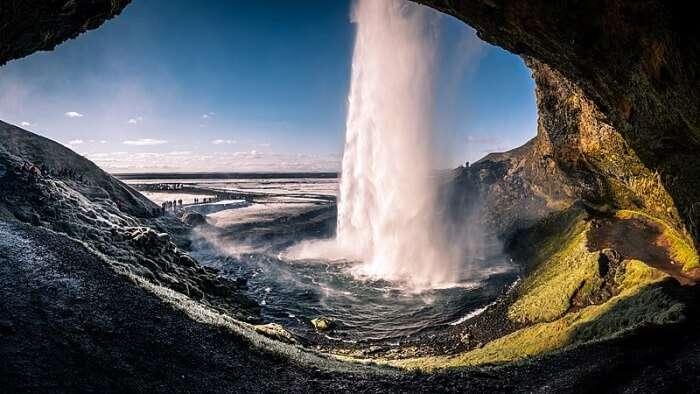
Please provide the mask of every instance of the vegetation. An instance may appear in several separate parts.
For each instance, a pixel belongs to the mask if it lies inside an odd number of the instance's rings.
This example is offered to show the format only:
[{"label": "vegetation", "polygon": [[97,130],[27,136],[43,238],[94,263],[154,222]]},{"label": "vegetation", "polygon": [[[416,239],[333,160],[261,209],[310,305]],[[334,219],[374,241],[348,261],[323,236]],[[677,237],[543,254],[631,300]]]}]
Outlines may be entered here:
[{"label": "vegetation", "polygon": [[684,305],[665,293],[659,283],[668,276],[638,261],[626,261],[626,272],[622,281],[621,292],[604,304],[591,306],[568,314],[554,321],[535,324],[491,342],[480,348],[453,357],[429,357],[396,361],[390,364],[396,366],[411,369],[433,370],[439,368],[503,363],[517,361],[548,352],[558,351],[594,340],[609,339],[644,325],[655,324],[667,324],[680,321],[683,317]]},{"label": "vegetation", "polygon": [[589,225],[585,221],[586,213],[580,210],[574,210],[552,216],[535,227],[528,237],[529,248],[534,251],[531,258],[531,271],[520,287],[518,297],[514,304],[509,308],[508,317],[512,320],[526,323],[551,321],[563,315],[570,307],[572,297],[579,291],[585,292],[596,287],[602,279],[598,275],[598,253],[589,253],[586,247],[586,231]]},{"label": "vegetation", "polygon": [[683,317],[684,305],[666,292],[661,282],[669,278],[666,274],[653,268],[638,260],[627,260],[623,262],[624,268],[617,272],[615,279],[619,292],[604,303],[575,310],[569,309],[573,295],[596,287],[597,281],[601,281],[597,268],[597,253],[589,253],[586,248],[586,237],[589,226],[585,213],[578,211],[569,211],[554,216],[540,223],[526,238],[529,243],[533,258],[530,271],[508,313],[509,318],[533,324],[489,343],[482,347],[454,356],[439,356],[409,359],[390,362],[394,366],[411,369],[433,370],[439,368],[503,363],[523,360],[544,353],[558,351],[592,341],[612,338],[645,325],[669,324],[680,321]]}]

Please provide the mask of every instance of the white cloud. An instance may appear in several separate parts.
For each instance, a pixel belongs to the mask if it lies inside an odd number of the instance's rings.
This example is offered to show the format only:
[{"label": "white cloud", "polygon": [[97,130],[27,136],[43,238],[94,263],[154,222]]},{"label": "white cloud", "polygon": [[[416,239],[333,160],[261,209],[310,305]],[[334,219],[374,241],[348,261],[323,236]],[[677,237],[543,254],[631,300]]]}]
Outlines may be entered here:
[{"label": "white cloud", "polygon": [[67,143],[70,145],[76,145],[83,144],[84,142],[84,141],[80,139],[75,139],[77,140],[72,140]]},{"label": "white cloud", "polygon": [[139,116],[138,117],[132,118],[130,118],[127,122],[127,123],[132,124],[138,124],[142,122],[143,122],[143,117]]},{"label": "white cloud", "polygon": [[207,119],[209,118],[209,114],[203,114],[202,117],[203,119]]},{"label": "white cloud", "polygon": [[236,140],[226,139],[217,139],[210,142],[215,145],[226,144],[236,144],[237,142]]},{"label": "white cloud", "polygon": [[68,111],[70,112],[65,112],[64,116],[71,118],[79,118],[85,116],[81,113],[80,113],[73,111]]},{"label": "white cloud", "polygon": [[105,140],[100,140],[99,143],[101,144],[105,144],[108,142]]},{"label": "white cloud", "polygon": [[215,116],[215,112],[209,112],[204,114],[203,114],[200,116],[204,119],[207,119],[213,116],[214,114]]},{"label": "white cloud", "polygon": [[22,121],[20,124],[20,125],[25,127],[27,126],[31,126],[31,123],[26,121]]},{"label": "white cloud", "polygon": [[261,147],[262,147],[266,148],[271,146],[271,144],[269,143],[263,143],[258,145]]},{"label": "white cloud", "polygon": [[141,139],[133,140],[129,140],[123,141],[124,144],[129,145],[143,146],[148,145],[159,145],[168,143],[168,141],[166,140],[162,140],[147,138],[143,138]]},{"label": "white cloud", "polygon": [[96,163],[104,169],[114,172],[183,171],[307,171],[337,171],[340,167],[340,155],[283,154],[265,153],[253,150],[247,151],[211,153],[203,153],[187,151],[173,151],[165,153],[147,152],[132,153],[122,152],[107,152],[86,154],[88,158]]}]

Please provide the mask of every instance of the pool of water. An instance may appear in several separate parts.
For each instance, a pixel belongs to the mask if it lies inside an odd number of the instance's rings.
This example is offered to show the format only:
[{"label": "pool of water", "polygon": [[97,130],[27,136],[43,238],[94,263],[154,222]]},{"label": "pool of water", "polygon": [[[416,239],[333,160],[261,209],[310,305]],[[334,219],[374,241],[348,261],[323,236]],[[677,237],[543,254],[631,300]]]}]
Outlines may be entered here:
[{"label": "pool of water", "polygon": [[[249,295],[261,305],[262,316],[265,321],[279,323],[292,332],[311,341],[327,340],[345,343],[380,341],[391,343],[429,331],[447,327],[477,313],[496,300],[518,277],[508,258],[500,253],[500,243],[486,243],[480,256],[492,256],[485,259],[466,261],[460,269],[462,279],[449,286],[416,292],[400,284],[355,276],[357,261],[290,260],[285,258],[287,249],[305,240],[334,237],[336,220],[335,201],[319,192],[337,189],[337,179],[249,179],[245,180],[193,179],[181,181],[203,193],[215,190],[237,190],[252,193],[253,202],[243,207],[207,214],[209,224],[206,230],[195,230],[192,254],[203,264],[218,268],[223,276],[247,279]],[[309,321],[321,316],[336,322],[334,329],[326,332],[317,332]]]},{"label": "pool of water", "polygon": [[[348,342],[386,340],[406,338],[425,331],[445,327],[479,311],[492,302],[517,278],[503,256],[479,263],[482,268],[479,277],[466,279],[446,288],[426,290],[417,293],[403,287],[399,284],[383,281],[359,279],[351,274],[354,263],[349,262],[287,261],[273,255],[252,253],[234,257],[212,256],[198,258],[206,264],[218,267],[223,274],[234,278],[243,277],[247,279],[249,294],[260,303],[264,320],[279,323],[292,332],[309,340],[321,335],[330,340]],[[332,331],[317,333],[309,321],[322,316],[337,323]]]}]

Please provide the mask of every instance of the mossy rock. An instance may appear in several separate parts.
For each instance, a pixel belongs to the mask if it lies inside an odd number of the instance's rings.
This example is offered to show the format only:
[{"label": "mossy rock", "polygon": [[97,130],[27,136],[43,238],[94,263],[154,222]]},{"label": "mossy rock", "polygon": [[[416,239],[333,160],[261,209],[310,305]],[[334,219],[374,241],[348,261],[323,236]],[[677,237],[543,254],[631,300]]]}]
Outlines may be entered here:
[{"label": "mossy rock", "polygon": [[335,322],[331,320],[326,318],[321,317],[319,318],[315,318],[311,320],[311,323],[316,330],[320,332],[332,330],[335,326]]},{"label": "mossy rock", "polygon": [[573,297],[584,298],[595,289],[600,287],[602,279],[599,273],[599,261],[600,257],[598,252],[589,252],[586,246],[586,232],[589,226],[585,212],[578,209],[554,215],[535,226],[528,237],[532,250],[530,257],[530,271],[518,289],[516,300],[508,310],[508,318],[521,323],[535,323],[551,321],[560,317],[570,309]]}]

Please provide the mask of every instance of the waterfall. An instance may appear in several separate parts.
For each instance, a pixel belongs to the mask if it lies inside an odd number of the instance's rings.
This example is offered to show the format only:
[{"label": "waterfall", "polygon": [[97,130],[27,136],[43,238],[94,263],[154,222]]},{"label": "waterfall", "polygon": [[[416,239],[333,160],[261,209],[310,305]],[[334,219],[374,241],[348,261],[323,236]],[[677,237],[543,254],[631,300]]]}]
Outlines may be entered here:
[{"label": "waterfall", "polygon": [[357,26],[352,66],[352,73],[338,210],[337,241],[341,250],[348,252],[351,258],[364,262],[358,268],[358,273],[383,279],[405,281],[415,286],[432,286],[455,280],[456,261],[444,243],[444,233],[436,219],[436,188],[431,175],[433,171],[431,117],[433,98],[433,75],[437,43],[435,27],[439,20],[424,7],[400,0],[358,0],[352,17]]},{"label": "waterfall", "polygon": [[438,220],[433,156],[432,108],[434,101],[433,75],[436,58],[438,16],[425,7],[402,0],[357,0],[352,17],[357,29],[353,57],[345,142],[338,205],[337,235],[335,240],[305,242],[290,248],[284,256],[293,259],[351,260],[358,262],[352,272],[358,276],[400,282],[415,290],[451,285],[458,279],[462,248],[447,240],[445,226]]}]

